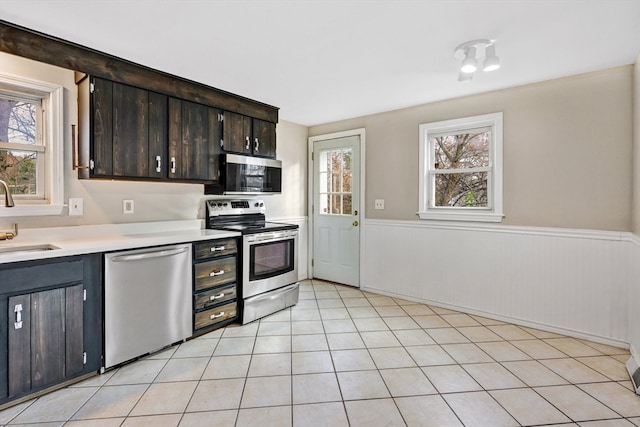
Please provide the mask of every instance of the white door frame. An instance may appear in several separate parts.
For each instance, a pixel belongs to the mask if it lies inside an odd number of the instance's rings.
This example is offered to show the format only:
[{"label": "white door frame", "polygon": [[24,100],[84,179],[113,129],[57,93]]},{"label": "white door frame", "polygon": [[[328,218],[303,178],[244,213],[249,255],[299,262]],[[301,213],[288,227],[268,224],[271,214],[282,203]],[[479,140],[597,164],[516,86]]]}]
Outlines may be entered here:
[{"label": "white door frame", "polygon": [[321,135],[313,136],[308,138],[308,216],[309,220],[308,233],[308,277],[313,279],[313,269],[312,262],[314,255],[314,243],[313,239],[314,229],[313,217],[314,189],[314,167],[312,158],[315,142],[352,136],[360,136],[360,205],[356,207],[360,214],[359,224],[360,230],[359,248],[360,252],[359,263],[359,287],[362,287],[362,283],[364,275],[363,269],[364,241],[365,205],[365,173],[366,169],[365,164],[365,128],[356,129]]}]

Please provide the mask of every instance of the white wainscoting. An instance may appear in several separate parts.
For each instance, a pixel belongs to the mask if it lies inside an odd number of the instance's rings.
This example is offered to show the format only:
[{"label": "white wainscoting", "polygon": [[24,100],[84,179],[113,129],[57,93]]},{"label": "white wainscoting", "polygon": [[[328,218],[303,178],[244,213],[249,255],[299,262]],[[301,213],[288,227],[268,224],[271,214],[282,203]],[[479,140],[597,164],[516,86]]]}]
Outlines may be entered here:
[{"label": "white wainscoting", "polygon": [[[623,347],[629,347],[629,293],[632,281],[638,288],[638,247],[632,242],[632,233],[503,226],[498,225],[428,224],[417,221],[366,220],[364,226],[364,246],[361,289],[436,305]],[[636,288],[635,302],[640,307],[640,299]],[[635,326],[635,336],[640,335]]]},{"label": "white wainscoting", "polygon": [[629,286],[628,310],[629,326],[629,340],[631,353],[640,367],[640,237],[634,235],[631,240],[632,260],[632,267],[631,278]]},{"label": "white wainscoting", "polygon": [[299,225],[298,250],[298,279],[303,280],[308,278],[308,217],[299,217],[289,218],[283,217],[285,218],[268,218],[269,221],[285,223]]}]

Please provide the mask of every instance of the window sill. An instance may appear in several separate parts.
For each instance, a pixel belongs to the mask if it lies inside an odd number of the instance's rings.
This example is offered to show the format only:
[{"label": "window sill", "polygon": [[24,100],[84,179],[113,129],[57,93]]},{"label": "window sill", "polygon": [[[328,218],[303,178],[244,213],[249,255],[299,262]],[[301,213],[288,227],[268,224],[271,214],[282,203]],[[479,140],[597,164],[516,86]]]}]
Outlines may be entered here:
[{"label": "window sill", "polygon": [[38,216],[61,215],[63,211],[64,205],[60,204],[48,204],[46,205],[17,205],[11,208],[0,206],[0,217],[15,217]]},{"label": "window sill", "polygon": [[484,222],[493,222],[495,223],[502,222],[504,215],[495,213],[481,213],[459,212],[418,212],[419,218],[425,220],[454,221]]}]

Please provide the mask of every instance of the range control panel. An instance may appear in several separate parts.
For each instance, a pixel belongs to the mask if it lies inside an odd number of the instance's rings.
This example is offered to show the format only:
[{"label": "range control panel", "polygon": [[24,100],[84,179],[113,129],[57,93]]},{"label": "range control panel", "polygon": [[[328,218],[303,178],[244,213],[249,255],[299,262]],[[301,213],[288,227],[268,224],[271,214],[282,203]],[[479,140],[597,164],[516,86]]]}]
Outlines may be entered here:
[{"label": "range control panel", "polygon": [[206,201],[207,211],[207,216],[231,215],[254,214],[265,214],[265,206],[263,201],[255,199],[253,200],[220,200],[212,199]]}]

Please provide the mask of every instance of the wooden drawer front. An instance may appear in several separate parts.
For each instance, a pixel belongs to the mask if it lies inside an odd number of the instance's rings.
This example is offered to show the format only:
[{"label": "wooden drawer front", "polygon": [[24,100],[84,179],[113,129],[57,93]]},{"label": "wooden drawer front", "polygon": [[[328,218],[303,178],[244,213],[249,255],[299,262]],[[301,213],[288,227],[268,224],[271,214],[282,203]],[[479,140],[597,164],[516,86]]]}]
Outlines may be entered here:
[{"label": "wooden drawer front", "polygon": [[236,270],[237,260],[235,256],[214,260],[207,262],[200,263],[195,265],[195,290],[197,291],[235,281],[236,279]]},{"label": "wooden drawer front", "polygon": [[237,245],[235,239],[209,241],[195,244],[195,259],[198,260],[215,257],[233,254],[237,253]]},{"label": "wooden drawer front", "polygon": [[231,285],[207,291],[194,295],[194,310],[198,310],[227,301],[235,299],[237,295],[236,289],[236,285],[235,283]]},{"label": "wooden drawer front", "polygon": [[235,318],[237,315],[237,302],[228,304],[208,310],[200,312],[195,314],[195,322],[194,329],[196,330],[216,324],[229,319]]}]

